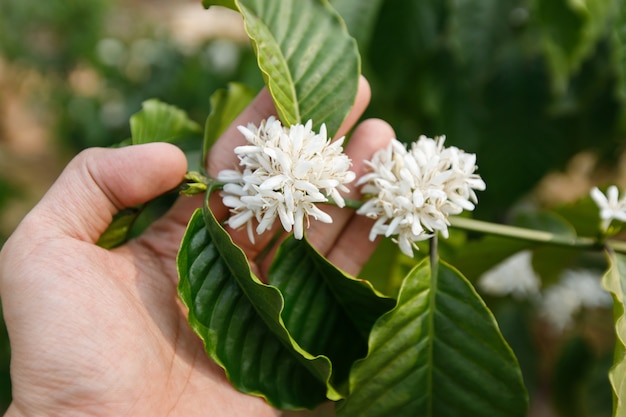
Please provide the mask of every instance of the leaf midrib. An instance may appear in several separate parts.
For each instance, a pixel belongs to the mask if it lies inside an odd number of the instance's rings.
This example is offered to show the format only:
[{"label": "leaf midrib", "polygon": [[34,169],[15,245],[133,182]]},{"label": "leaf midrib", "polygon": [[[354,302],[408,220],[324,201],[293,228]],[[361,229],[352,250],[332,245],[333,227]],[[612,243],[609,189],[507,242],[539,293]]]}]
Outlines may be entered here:
[{"label": "leaf midrib", "polygon": [[439,262],[437,255],[432,253],[429,260],[430,266],[429,307],[428,327],[428,362],[430,365],[427,377],[427,390],[428,394],[427,398],[427,416],[433,416],[433,394],[434,390],[433,386],[434,362],[435,326],[436,298],[438,282]]}]

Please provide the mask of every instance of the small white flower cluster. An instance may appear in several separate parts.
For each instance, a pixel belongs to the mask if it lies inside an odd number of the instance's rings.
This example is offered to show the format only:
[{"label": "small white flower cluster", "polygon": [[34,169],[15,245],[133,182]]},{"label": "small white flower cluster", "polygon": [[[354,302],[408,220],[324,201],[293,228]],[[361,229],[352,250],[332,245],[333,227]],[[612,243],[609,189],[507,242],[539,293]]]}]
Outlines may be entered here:
[{"label": "small white flower cluster", "polygon": [[422,135],[408,150],[399,140],[393,139],[387,148],[379,150],[367,164],[371,171],[359,179],[356,185],[363,185],[361,193],[370,197],[356,212],[376,220],[370,232],[370,240],[374,240],[377,235],[395,236],[402,252],[412,257],[415,242],[430,238],[436,232],[440,232],[444,237],[448,237],[448,216],[458,214],[465,210],[473,210],[478,200],[474,190],[484,190],[486,185],[479,175],[474,173],[477,167],[475,154],[469,154],[455,147],[444,147],[445,136],[432,139]]},{"label": "small white flower cluster", "polygon": [[507,258],[483,274],[479,279],[477,284],[480,289],[486,293],[496,296],[511,296],[517,300],[531,299],[538,298],[541,284],[540,278],[534,270],[532,264],[532,251],[525,250],[517,253]]},{"label": "small white flower cluster", "polygon": [[216,179],[225,183],[222,194],[224,205],[230,208],[232,215],[226,222],[235,229],[246,225],[250,240],[254,243],[253,221],[257,220],[256,233],[261,234],[271,228],[277,217],[287,233],[293,229],[295,238],[302,240],[305,218],[308,222],[309,216],[326,223],[332,223],[332,218],[317,207],[315,203],[325,203],[331,198],[340,208],[346,205],[340,193],[349,191],[345,185],[355,179],[355,173],[350,171],[351,161],[342,151],[343,138],[333,142],[328,139],[325,125],[322,125],[319,133],[312,131],[312,122],[285,127],[275,117],[270,117],[258,126],[251,124],[246,127],[238,126],[249,144],[236,147],[235,152],[244,170],[222,170]]},{"label": "small white flower cluster", "polygon": [[561,331],[571,326],[573,322],[575,314],[584,308],[592,309],[597,308],[609,308],[612,304],[612,298],[601,286],[601,277],[589,270],[569,270],[564,273],[558,284],[547,289],[544,295],[540,308],[541,314],[554,329]]},{"label": "small white flower cluster", "polygon": [[608,187],[606,196],[596,187],[593,188],[590,193],[591,197],[600,209],[601,227],[602,231],[606,232],[613,220],[618,220],[626,223],[626,196],[619,199],[619,192],[617,187],[613,185]]},{"label": "small white flower cluster", "polygon": [[611,296],[601,287],[601,278],[598,274],[586,269],[564,271],[558,283],[549,287],[541,294],[540,290],[541,282],[532,265],[532,251],[521,251],[511,256],[484,273],[478,280],[477,286],[484,293],[495,296],[511,296],[519,301],[528,300],[538,307],[539,313],[555,331],[560,332],[573,325],[576,313],[583,309],[604,308],[610,307],[612,303]]}]

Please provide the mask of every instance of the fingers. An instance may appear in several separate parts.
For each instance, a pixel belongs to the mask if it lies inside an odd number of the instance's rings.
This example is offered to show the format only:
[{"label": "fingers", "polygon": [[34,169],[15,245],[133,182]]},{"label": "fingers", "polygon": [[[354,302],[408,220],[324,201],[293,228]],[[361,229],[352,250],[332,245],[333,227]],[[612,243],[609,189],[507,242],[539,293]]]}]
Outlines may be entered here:
[{"label": "fingers", "polygon": [[355,103],[350,113],[349,113],[336,134],[336,138],[344,136],[348,133],[361,117],[369,104],[371,97],[371,90],[369,84],[365,78],[362,75],[359,80],[358,92],[355,101]]},{"label": "fingers", "polygon": [[[318,222],[313,222],[307,233],[307,237],[313,246],[330,260],[346,271],[355,274],[359,272],[360,268],[375,248],[375,244],[368,240],[369,232],[373,221],[362,216],[356,216],[353,210],[331,206],[324,206],[323,210],[330,214],[333,219],[333,223],[329,224]],[[356,174],[357,179],[363,175],[367,168],[364,161],[371,158],[374,152],[386,146],[395,135],[390,125],[380,119],[371,119],[363,122],[357,127],[345,151],[350,157],[353,163],[352,169]],[[350,187],[350,191],[345,197],[357,200],[361,198],[359,190],[353,182]]]},{"label": "fingers", "polygon": [[41,201],[26,218],[38,225],[35,229],[58,235],[68,236],[89,242],[95,243],[110,224],[113,216],[121,209],[141,204],[177,186],[181,181],[187,169],[186,157],[177,147],[164,143],[154,143],[115,149],[90,149],[82,152],[73,159]]}]

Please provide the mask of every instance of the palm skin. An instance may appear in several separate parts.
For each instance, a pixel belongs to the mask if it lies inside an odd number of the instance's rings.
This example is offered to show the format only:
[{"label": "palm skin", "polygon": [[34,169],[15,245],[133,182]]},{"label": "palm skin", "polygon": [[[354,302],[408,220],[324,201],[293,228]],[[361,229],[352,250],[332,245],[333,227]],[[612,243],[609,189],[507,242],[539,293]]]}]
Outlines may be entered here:
[{"label": "palm skin", "polygon": [[[202,343],[187,324],[185,309],[177,298],[175,257],[189,217],[201,201],[197,198],[183,198],[164,216],[139,237],[114,250],[105,250],[94,244],[119,209],[142,203],[176,186],[187,169],[184,154],[169,144],[150,144],[120,149],[93,149],[83,152],[74,159],[39,204],[28,214],[0,253],[0,292],[12,350],[11,373],[14,399],[6,416],[272,416],[280,414],[260,398],[241,394],[231,387],[220,368],[207,358]],[[356,274],[375,246],[367,241],[368,219],[354,217],[351,211],[327,207],[335,222],[331,225],[312,223],[307,235],[317,249],[346,271]],[[213,148],[208,161],[209,173],[214,177],[219,170],[232,167],[238,162],[231,150],[243,141],[234,126],[259,121],[274,112],[269,95],[263,91]],[[378,120],[368,120],[356,129],[346,151],[352,157],[357,175],[363,170],[362,160],[387,143],[394,133],[387,124]],[[363,79],[357,101],[340,134],[351,128],[369,102],[369,89]],[[249,244],[245,231],[230,231],[251,260],[267,245],[269,237],[261,236],[254,245]],[[210,204],[219,220],[226,217],[228,211],[216,199]],[[262,278],[268,267],[268,260],[252,267]],[[354,189],[350,197],[359,196]]]}]

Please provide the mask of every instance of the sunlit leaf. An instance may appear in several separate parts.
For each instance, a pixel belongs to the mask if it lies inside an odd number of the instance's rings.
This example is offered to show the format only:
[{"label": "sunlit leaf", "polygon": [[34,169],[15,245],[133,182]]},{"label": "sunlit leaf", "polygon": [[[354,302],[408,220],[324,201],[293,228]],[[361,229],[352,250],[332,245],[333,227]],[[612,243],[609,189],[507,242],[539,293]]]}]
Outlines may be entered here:
[{"label": "sunlit leaf", "polygon": [[613,387],[614,401],[614,417],[621,417],[626,416],[626,323],[624,313],[624,304],[626,297],[626,256],[621,254],[611,253],[608,256],[611,263],[609,269],[603,277],[602,283],[604,288],[612,294],[614,305],[614,312],[615,326],[617,338],[615,349],[614,364],[609,374],[609,378]]},{"label": "sunlit leaf", "polygon": [[[349,34],[342,19],[326,0],[236,0],[235,4],[243,16],[246,30],[255,48],[259,65],[280,117],[284,124],[291,125],[312,120],[316,130],[325,122],[330,136],[334,135],[352,107],[356,96],[360,67],[360,59],[356,42]],[[206,0],[203,5],[209,6],[215,2]]]},{"label": "sunlit leaf", "polygon": [[177,262],[180,277],[179,292],[181,298],[189,310],[188,318],[191,326],[204,342],[207,353],[214,361],[224,368],[231,383],[243,392],[264,397],[273,405],[281,409],[312,408],[329,397],[333,399],[341,398],[336,392],[326,388],[331,372],[330,360],[322,356],[315,357],[305,351],[290,337],[280,317],[283,306],[283,298],[276,288],[262,283],[253,275],[243,252],[233,242],[208,209],[196,211],[189,224],[178,255]]},{"label": "sunlit leaf", "polygon": [[211,111],[206,121],[204,136],[203,152],[202,161],[206,161],[207,156],[210,149],[228,127],[243,110],[252,100],[254,96],[254,92],[242,84],[234,83],[230,83],[226,89],[218,89],[211,97]]},{"label": "sunlit leaf", "polygon": [[134,145],[153,142],[168,142],[173,143],[197,134],[201,131],[201,127],[195,122],[190,119],[184,111],[176,107],[162,102],[156,99],[150,99],[142,103],[142,110],[132,116],[130,120],[132,143]]},{"label": "sunlit leaf", "polygon": [[492,315],[471,285],[458,271],[443,263],[431,266],[426,258],[407,276],[401,289],[397,306],[379,319],[372,330],[368,356],[355,364],[350,376],[350,396],[338,406],[338,417],[359,416],[435,417],[458,416],[486,417],[501,416],[526,416],[527,396],[517,360],[503,338]]},{"label": "sunlit leaf", "polygon": [[292,236],[282,244],[270,270],[269,283],[277,287],[283,295],[285,304],[282,315],[285,325],[291,335],[305,350],[314,355],[325,355],[333,362],[333,385],[339,389],[347,380],[349,369],[354,361],[365,356],[367,352],[367,340],[372,326],[379,317],[394,306],[395,301],[389,298],[383,297],[375,291],[369,282],[352,278],[338,269],[317,252],[306,240],[297,240]]}]

